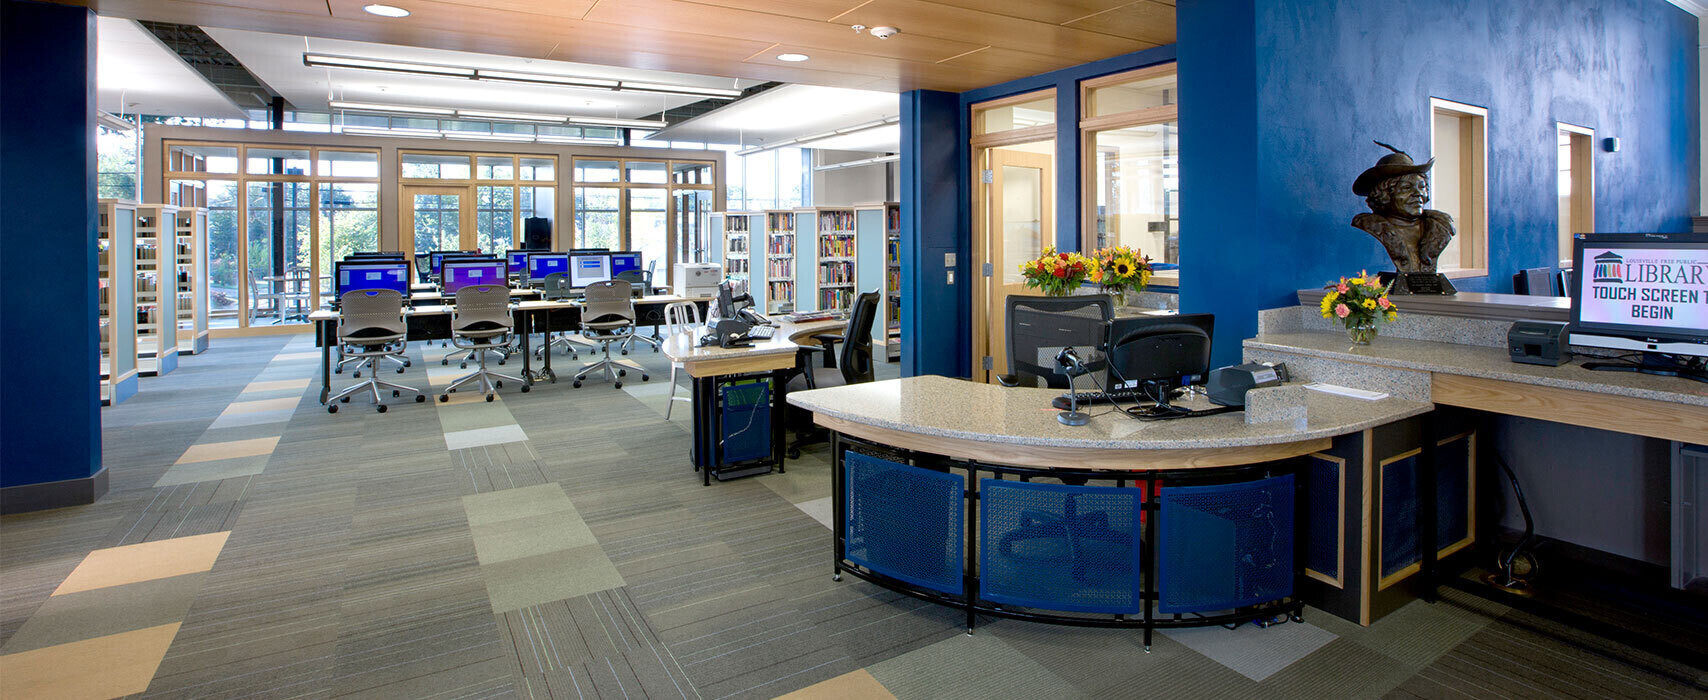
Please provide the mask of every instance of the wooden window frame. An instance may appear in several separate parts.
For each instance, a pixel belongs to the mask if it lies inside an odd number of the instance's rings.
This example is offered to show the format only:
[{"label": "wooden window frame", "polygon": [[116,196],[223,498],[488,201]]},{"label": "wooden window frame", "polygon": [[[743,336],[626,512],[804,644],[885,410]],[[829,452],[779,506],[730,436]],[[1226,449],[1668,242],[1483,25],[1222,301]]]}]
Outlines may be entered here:
[{"label": "wooden window frame", "polygon": [[[398,207],[410,206],[403,196],[404,186],[423,186],[440,185],[469,187],[470,202],[476,207],[473,220],[478,222],[479,204],[477,187],[512,187],[512,224],[511,247],[519,247],[524,239],[525,221],[521,214],[520,187],[550,187],[554,189],[554,197],[560,195],[555,190],[560,189],[559,175],[562,159],[556,154],[436,149],[400,148],[397,153],[398,163]],[[469,178],[430,178],[404,177],[404,158],[412,155],[447,156],[460,156],[469,159]],[[550,159],[553,163],[553,178],[549,180],[523,180],[521,176],[521,159]],[[509,158],[511,167],[511,178],[479,178],[480,158]],[[478,243],[480,233],[476,222],[475,236]],[[404,251],[406,255],[413,256],[412,251]],[[559,227],[554,224],[554,233]],[[552,221],[556,221],[555,210]]]},{"label": "wooden window frame", "polygon": [[[680,246],[676,224],[677,213],[675,192],[679,190],[702,190],[715,192],[719,186],[717,163],[715,159],[629,157],[596,155],[576,155],[571,158],[566,185],[569,189],[570,218],[572,234],[570,247],[581,246],[582,231],[574,225],[576,213],[574,191],[580,188],[618,188],[618,245],[620,250],[635,250],[629,225],[630,209],[630,189],[665,189],[666,249],[666,260],[661,261],[664,272],[663,279],[654,279],[654,284],[671,284],[677,251]],[[613,182],[582,181],[576,178],[577,164],[583,162],[615,162],[618,179]],[[659,163],[665,165],[665,181],[660,183],[628,182],[628,164],[632,162]],[[674,183],[674,173],[676,164],[692,164],[711,168],[711,183]]]},{"label": "wooden window frame", "polygon": [[1459,238],[1460,264],[1457,268],[1439,270],[1444,276],[1454,279],[1484,277],[1489,273],[1489,252],[1488,182],[1487,171],[1488,153],[1487,140],[1489,112],[1487,108],[1431,97],[1428,110],[1429,144],[1433,155],[1435,139],[1435,115],[1442,114],[1453,116],[1474,127],[1467,139],[1465,130],[1461,128],[1460,159],[1462,166],[1460,189],[1460,216],[1455,222],[1456,234]]},{"label": "wooden window frame", "polygon": [[[1081,172],[1081,228],[1080,245],[1081,251],[1092,251],[1095,245],[1096,201],[1098,182],[1096,167],[1096,138],[1099,133],[1124,128],[1173,122],[1179,124],[1179,104],[1171,104],[1094,117],[1082,118],[1079,125]],[[1178,75],[1177,63],[1171,62],[1084,80],[1079,83],[1080,114],[1090,115],[1094,91],[1101,88],[1168,75]],[[1178,285],[1177,273],[1172,283]],[[1166,283],[1166,279],[1155,280]]]},{"label": "wooden window frame", "polygon": [[[1594,187],[1594,167],[1595,129],[1556,121],[1556,138],[1561,131],[1571,134],[1572,221],[1575,229],[1584,229],[1573,234],[1593,232],[1595,228]],[[1559,266],[1563,269],[1573,267],[1571,238],[1562,236],[1557,239]]]}]

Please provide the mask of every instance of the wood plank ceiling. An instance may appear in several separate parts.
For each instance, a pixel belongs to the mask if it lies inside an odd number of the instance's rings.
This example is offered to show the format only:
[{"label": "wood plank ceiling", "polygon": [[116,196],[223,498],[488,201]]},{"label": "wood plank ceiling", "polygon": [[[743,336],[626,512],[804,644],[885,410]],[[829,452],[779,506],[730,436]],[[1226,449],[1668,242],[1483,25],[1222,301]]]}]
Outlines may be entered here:
[{"label": "wood plank ceiling", "polygon": [[[374,0],[86,0],[65,3],[90,6],[103,15],[219,27],[761,80],[888,91],[919,89],[962,91],[1173,42],[1175,35],[1175,0],[382,0],[411,11],[408,18],[388,19],[366,14],[361,8]],[[851,30],[854,25],[898,27],[902,33],[885,40]],[[804,63],[782,62],[775,56],[792,52],[812,57]]]}]

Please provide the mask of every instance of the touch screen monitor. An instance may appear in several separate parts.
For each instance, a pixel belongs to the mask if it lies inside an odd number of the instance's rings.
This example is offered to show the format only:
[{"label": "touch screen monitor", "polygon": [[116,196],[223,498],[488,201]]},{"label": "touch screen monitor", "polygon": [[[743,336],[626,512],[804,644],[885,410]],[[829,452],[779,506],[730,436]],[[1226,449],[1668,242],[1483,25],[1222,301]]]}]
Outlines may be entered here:
[{"label": "touch screen monitor", "polygon": [[409,268],[408,263],[397,261],[367,262],[363,261],[341,261],[335,264],[336,290],[339,297],[350,291],[380,289],[396,290],[405,298],[409,298],[410,288]]},{"label": "touch screen monitor", "polygon": [[570,269],[570,286],[577,289],[586,287],[591,284],[612,279],[610,253],[589,253],[587,254],[573,254],[569,255]]},{"label": "touch screen monitor", "polygon": [[541,252],[529,254],[525,270],[528,280],[543,280],[546,276],[557,273],[567,273],[569,263],[569,255],[565,253],[548,253]]},{"label": "touch screen monitor", "polygon": [[1701,358],[1708,357],[1708,234],[1684,233],[1581,234],[1574,238],[1571,345],[1644,352],[1641,364],[1585,363],[1586,368],[1691,376],[1700,379],[1704,376]]},{"label": "touch screen monitor", "polygon": [[637,271],[642,270],[642,253],[634,251],[617,251],[611,253],[611,274],[612,278],[626,271]]},{"label": "touch screen monitor", "polygon": [[464,286],[489,284],[506,285],[506,262],[502,260],[447,260],[443,266],[444,276],[443,290],[446,295],[453,295]]}]

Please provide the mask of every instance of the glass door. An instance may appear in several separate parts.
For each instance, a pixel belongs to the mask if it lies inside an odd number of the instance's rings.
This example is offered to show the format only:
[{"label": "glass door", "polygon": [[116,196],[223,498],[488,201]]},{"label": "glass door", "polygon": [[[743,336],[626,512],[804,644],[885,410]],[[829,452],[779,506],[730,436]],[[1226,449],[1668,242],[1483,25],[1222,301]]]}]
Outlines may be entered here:
[{"label": "glass door", "polygon": [[404,239],[401,243],[404,250],[416,255],[438,250],[473,250],[480,247],[474,222],[475,214],[474,197],[469,186],[432,186],[406,185],[402,188],[400,228]]},{"label": "glass door", "polygon": [[1006,339],[1006,299],[1011,295],[1037,295],[1036,291],[1027,288],[1018,267],[1024,262],[1037,257],[1045,247],[1054,244],[1053,217],[1053,141],[992,148],[985,150],[986,171],[990,173],[985,205],[987,239],[984,248],[992,275],[986,279],[987,304],[984,316],[987,342],[985,354],[991,358],[990,371],[982,374],[975,368],[975,375],[988,382],[991,375],[1007,372]]},{"label": "glass door", "polygon": [[309,182],[290,181],[259,182],[250,180],[247,185],[245,250],[247,262],[244,281],[248,295],[248,325],[257,326],[305,323],[314,303],[314,291],[318,286],[312,264],[312,186]]}]

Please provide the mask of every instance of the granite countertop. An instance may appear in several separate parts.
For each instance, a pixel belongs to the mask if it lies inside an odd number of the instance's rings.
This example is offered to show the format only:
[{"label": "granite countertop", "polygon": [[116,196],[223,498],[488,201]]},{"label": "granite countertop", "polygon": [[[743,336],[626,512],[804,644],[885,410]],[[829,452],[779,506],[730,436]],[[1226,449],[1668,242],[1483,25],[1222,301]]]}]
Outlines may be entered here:
[{"label": "granite countertop", "polygon": [[[1241,447],[1293,442],[1341,435],[1428,412],[1432,404],[1395,398],[1367,401],[1312,392],[1306,393],[1305,419],[1248,424],[1242,412],[1160,421],[1137,421],[1104,405],[1084,407],[1093,417],[1088,426],[1070,427],[1058,422],[1050,401],[1062,390],[1018,387],[1011,388],[935,376],[920,376],[907,378],[788,393],[789,403],[830,417],[914,434],[1018,445],[1104,449],[1173,449]],[[1177,403],[1195,409],[1214,407],[1200,396]]]},{"label": "granite countertop", "polygon": [[1295,353],[1324,358],[1348,360],[1366,364],[1489,379],[1708,407],[1708,385],[1684,379],[1642,374],[1586,370],[1579,366],[1579,360],[1557,367],[1513,363],[1506,348],[1499,348],[1397,338],[1379,337],[1369,346],[1352,346],[1344,334],[1303,332],[1299,333],[1269,333],[1244,341],[1245,348]]}]

